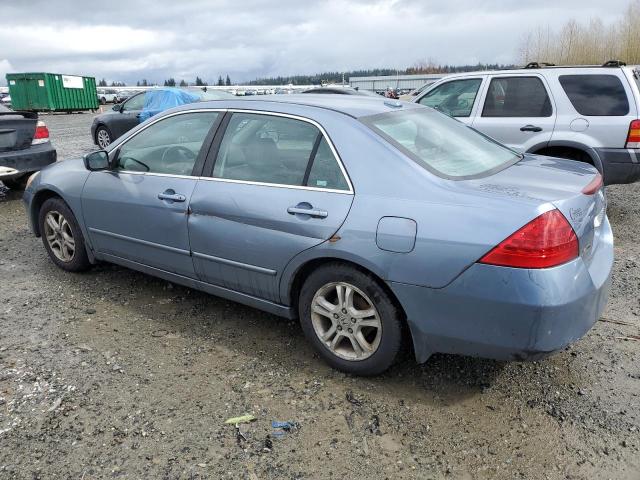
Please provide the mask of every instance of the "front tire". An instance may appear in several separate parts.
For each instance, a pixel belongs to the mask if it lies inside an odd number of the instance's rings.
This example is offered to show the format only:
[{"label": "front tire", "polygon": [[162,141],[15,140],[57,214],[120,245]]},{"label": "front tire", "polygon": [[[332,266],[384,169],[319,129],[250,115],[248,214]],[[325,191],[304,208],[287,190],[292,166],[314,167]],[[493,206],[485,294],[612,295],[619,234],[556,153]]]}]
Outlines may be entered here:
[{"label": "front tire", "polygon": [[102,149],[106,148],[112,143],[113,139],[111,132],[104,126],[99,126],[96,131],[96,144]]},{"label": "front tire", "polygon": [[388,294],[374,276],[342,263],[331,263],[318,268],[306,279],[299,296],[299,314],[302,327],[306,336],[326,362],[338,370],[358,375],[377,375],[388,369],[394,362],[400,349],[402,338],[402,315]]},{"label": "front tire", "polygon": [[100,101],[101,105],[106,105],[107,102],[105,97],[101,97]]},{"label": "front tire", "polygon": [[91,265],[87,255],[83,234],[72,211],[62,199],[53,197],[46,200],[41,207],[38,220],[40,233],[46,250],[51,260],[61,269],[72,272],[86,271]]}]

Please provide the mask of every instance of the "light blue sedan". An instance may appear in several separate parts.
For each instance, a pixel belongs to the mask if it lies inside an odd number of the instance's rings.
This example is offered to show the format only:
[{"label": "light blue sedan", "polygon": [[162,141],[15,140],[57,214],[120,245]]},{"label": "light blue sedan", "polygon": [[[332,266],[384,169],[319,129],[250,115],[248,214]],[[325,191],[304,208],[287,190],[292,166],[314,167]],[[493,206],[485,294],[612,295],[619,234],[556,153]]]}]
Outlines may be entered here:
[{"label": "light blue sedan", "polygon": [[251,100],[223,100],[182,106],[155,116],[109,146],[82,159],[61,161],[33,176],[24,196],[33,233],[41,238],[52,261],[64,270],[79,272],[100,261],[111,262],[289,318],[298,318],[310,343],[329,364],[343,371],[366,375],[381,373],[393,363],[401,348],[412,348],[419,363],[438,352],[517,360],[541,358],[579,339],[589,330],[606,306],[613,260],[613,241],[600,174],[592,167],[574,161],[518,154],[431,108],[378,98],[320,95],[295,95]]}]

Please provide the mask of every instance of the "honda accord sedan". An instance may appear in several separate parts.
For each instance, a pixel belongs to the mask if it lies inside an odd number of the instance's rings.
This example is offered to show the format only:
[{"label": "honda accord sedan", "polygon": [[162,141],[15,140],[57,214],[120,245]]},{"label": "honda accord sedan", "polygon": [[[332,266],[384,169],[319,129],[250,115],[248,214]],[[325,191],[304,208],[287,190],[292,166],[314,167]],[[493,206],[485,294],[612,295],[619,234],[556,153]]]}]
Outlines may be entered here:
[{"label": "honda accord sedan", "polygon": [[600,174],[591,166],[573,161],[517,153],[429,107],[378,98],[304,94],[251,100],[235,99],[189,104],[163,112],[139,125],[103,150],[50,166],[32,178],[24,196],[32,230],[42,241],[53,263],[70,272],[84,271],[97,262],[110,262],[299,321],[310,344],[332,367],[355,374],[376,375],[391,366],[402,348],[412,348],[419,363],[440,352],[513,360],[539,359],[583,337],[599,317],[608,298],[614,249]]}]

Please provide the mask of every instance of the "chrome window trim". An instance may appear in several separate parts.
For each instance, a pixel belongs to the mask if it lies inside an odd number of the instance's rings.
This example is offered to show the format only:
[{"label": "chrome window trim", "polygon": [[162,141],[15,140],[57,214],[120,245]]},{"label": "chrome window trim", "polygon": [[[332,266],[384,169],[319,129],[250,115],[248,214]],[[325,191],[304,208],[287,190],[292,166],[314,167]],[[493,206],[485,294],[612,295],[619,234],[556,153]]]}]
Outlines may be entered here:
[{"label": "chrome window trim", "polygon": [[346,181],[349,188],[348,190],[344,190],[298,185],[281,184],[210,177],[159,173],[151,172],[142,172],[123,170],[113,170],[112,172],[141,175],[181,178],[242,184],[302,190],[318,191],[351,195],[355,194],[352,182],[334,145],[325,129],[316,121],[299,115],[261,110],[254,110],[231,108],[204,108],[200,109],[191,109],[172,113],[156,119],[144,127],[127,137],[118,143],[119,148],[115,148],[109,152],[110,156],[116,152],[120,147],[151,126],[158,122],[171,117],[183,114],[202,112],[217,112],[244,113],[260,115],[267,115],[288,118],[306,122],[312,124],[318,129],[329,146],[336,162],[337,162],[341,172]]}]

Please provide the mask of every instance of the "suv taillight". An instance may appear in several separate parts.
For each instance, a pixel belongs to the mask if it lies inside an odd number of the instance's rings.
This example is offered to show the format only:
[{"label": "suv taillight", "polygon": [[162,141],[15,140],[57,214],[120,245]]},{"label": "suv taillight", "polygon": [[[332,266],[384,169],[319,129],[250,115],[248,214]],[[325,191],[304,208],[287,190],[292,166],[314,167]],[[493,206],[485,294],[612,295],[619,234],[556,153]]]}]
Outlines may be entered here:
[{"label": "suv taillight", "polygon": [[579,253],[579,246],[577,237],[572,227],[562,213],[555,208],[539,216],[507,238],[479,260],[479,263],[517,268],[537,269],[557,266],[568,262],[578,257]]},{"label": "suv taillight", "polygon": [[627,139],[626,148],[631,148],[636,149],[640,148],[640,120],[635,120],[631,122]]},{"label": "suv taillight", "polygon": [[44,122],[39,120],[37,123],[36,128],[32,142],[32,145],[40,144],[45,143],[49,141],[49,132]]}]

